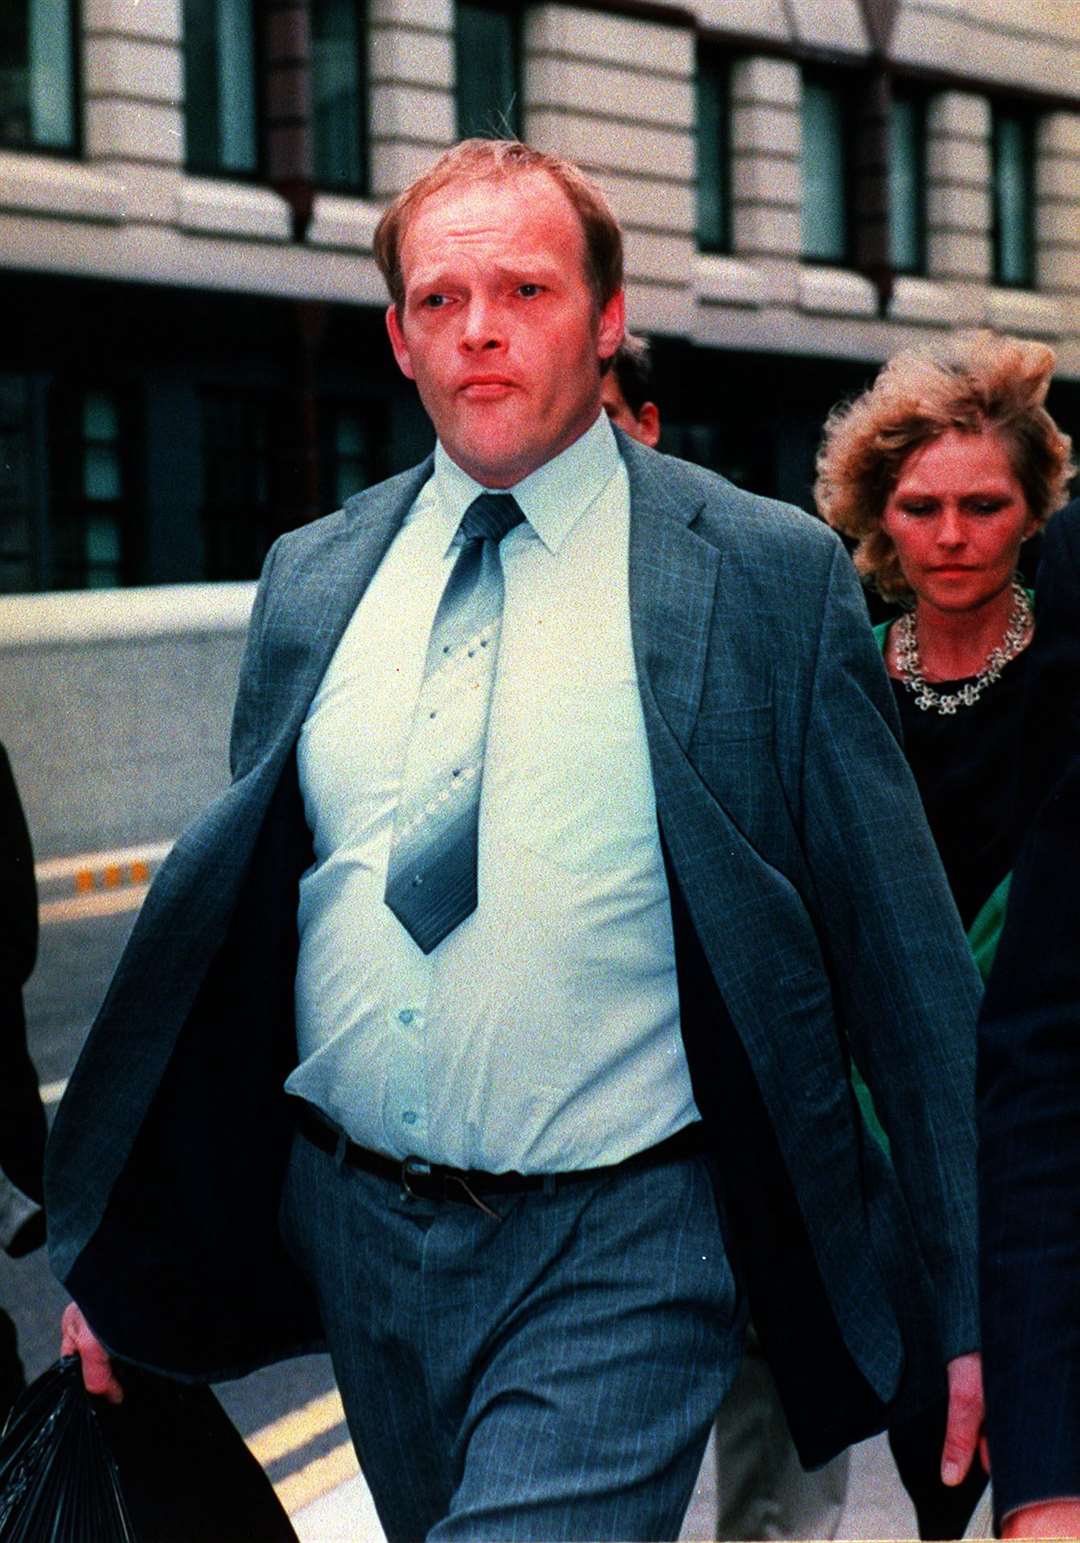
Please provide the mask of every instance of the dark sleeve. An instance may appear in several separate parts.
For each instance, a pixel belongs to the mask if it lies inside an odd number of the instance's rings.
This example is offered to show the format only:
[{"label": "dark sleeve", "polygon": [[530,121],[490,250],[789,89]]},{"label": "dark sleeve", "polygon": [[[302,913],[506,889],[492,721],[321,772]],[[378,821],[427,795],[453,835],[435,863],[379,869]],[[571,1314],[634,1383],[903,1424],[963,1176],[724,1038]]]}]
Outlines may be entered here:
[{"label": "dark sleeve", "polygon": [[1023,783],[1018,812],[1020,834],[1060,780],[1063,773],[1080,750],[1080,498],[1052,518],[1045,531],[1036,592],[1036,634],[1032,644],[1028,694],[1025,713]]},{"label": "dark sleeve", "polygon": [[1036,674],[1028,701],[1032,716],[1027,791],[1031,821],[1014,870],[1006,922],[987,990],[979,1031],[978,1096],[981,1302],[990,1451],[998,1516],[1027,1503],[1080,1493],[1080,905],[1076,899],[1080,865],[1080,571],[1076,559],[1080,528],[1080,505],[1074,505],[1048,531],[1038,590]]},{"label": "dark sleeve", "polygon": [[30,975],[36,958],[38,917],[33,855],[29,833],[14,778],[6,752],[0,744],[0,981],[5,986],[21,986]]},{"label": "dark sleeve", "polygon": [[0,1168],[26,1194],[40,1202],[42,1190],[42,1168],[46,1126],[38,1091],[37,1076],[27,1051],[22,985],[31,972],[36,955],[38,920],[32,849],[27,826],[6,752],[0,745]]}]

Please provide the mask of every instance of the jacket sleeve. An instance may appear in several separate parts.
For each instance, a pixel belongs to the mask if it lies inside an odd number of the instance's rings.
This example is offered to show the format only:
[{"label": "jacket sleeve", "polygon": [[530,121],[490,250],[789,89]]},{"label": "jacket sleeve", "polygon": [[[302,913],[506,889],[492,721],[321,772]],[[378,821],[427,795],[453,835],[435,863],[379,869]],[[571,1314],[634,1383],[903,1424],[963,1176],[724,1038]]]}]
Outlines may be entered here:
[{"label": "jacket sleeve", "polygon": [[250,770],[255,761],[259,736],[261,704],[264,687],[263,630],[266,607],[278,546],[275,541],[266,557],[257,587],[238,679],[237,693],[233,713],[229,754],[230,770],[235,782]]},{"label": "jacket sleeve", "polygon": [[823,607],[803,753],[803,839],[817,891],[825,953],[853,1057],[870,1087],[936,1296],[942,1350],[948,1359],[977,1347],[974,1086],[975,1029],[981,986],[912,775],[902,752],[895,704],[851,563],[838,546],[833,556]]},{"label": "jacket sleeve", "polygon": [[1080,845],[1080,503],[1050,523],[1039,576],[1032,678],[1025,729],[1025,756],[1030,753],[1023,813],[1031,823],[1014,870],[1007,915],[980,1022],[978,1082],[981,1301],[984,1327],[988,1428],[998,1514],[1041,1500],[1080,1495],[1080,961],[1080,912],[1075,898]]}]

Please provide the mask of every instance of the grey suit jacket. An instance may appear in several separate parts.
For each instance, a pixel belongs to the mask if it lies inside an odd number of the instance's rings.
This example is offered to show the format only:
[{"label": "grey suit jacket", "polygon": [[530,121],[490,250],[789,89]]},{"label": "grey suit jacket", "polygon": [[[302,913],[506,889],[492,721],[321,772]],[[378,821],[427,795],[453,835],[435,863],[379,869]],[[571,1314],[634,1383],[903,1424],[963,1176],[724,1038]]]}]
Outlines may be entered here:
[{"label": "grey suit jacket", "polygon": [[[842,1355],[877,1411],[846,1417],[828,1366],[791,1382],[789,1404],[811,1460],[885,1422],[884,1406],[901,1394],[925,1396],[926,1367],[976,1346],[973,1060],[979,983],[899,744],[892,699],[850,562],[831,532],[806,514],[741,493],[720,478],[619,437],[631,484],[630,603],[635,652],[662,834],[673,892],[704,963],[699,990],[681,982],[695,1090],[733,1172],[757,1139],[741,1106],[754,1101],[793,1201],[790,1212]],[[295,738],[346,622],[430,469],[430,462],[350,500],[341,512],[283,537],[269,553],[255,603],[234,718],[232,786],[179,841],[153,886],[60,1110],[49,1154],[48,1197],[53,1265],[114,1351],[180,1375],[219,1377],[312,1345],[319,1331],[309,1298],[281,1251],[274,1221],[291,1119],[280,1086],[295,1055],[292,1009],[296,884],[311,855],[296,785]],[[785,1308],[786,1233],[769,1241],[773,1266],[757,1270],[778,1328],[771,1341],[783,1359],[785,1311],[798,1322],[796,1275]],[[892,1141],[892,1166],[863,1126],[847,1073],[855,1055]],[[814,1441],[815,1412],[833,1396],[841,1409],[827,1440]],[[748,1100],[723,1099],[740,1074],[732,1055],[748,1068]]]}]

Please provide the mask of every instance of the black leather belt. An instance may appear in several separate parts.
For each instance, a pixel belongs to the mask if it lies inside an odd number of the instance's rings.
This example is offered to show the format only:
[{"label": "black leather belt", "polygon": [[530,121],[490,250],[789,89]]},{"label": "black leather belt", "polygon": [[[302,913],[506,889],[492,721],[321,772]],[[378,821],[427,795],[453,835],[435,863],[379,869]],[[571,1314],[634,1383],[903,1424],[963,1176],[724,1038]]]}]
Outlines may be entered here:
[{"label": "black leather belt", "polygon": [[311,1143],[348,1166],[399,1184],[405,1193],[415,1198],[455,1201],[472,1205],[490,1215],[497,1215],[483,1201],[483,1196],[541,1191],[551,1193],[566,1185],[606,1177],[619,1172],[643,1169],[701,1154],[706,1150],[703,1122],[695,1122],[659,1143],[612,1165],[548,1174],[523,1174],[512,1170],[498,1174],[475,1170],[462,1170],[427,1162],[413,1155],[400,1160],[371,1151],[342,1136],[309,1107],[302,1107],[298,1119],[299,1130]]}]

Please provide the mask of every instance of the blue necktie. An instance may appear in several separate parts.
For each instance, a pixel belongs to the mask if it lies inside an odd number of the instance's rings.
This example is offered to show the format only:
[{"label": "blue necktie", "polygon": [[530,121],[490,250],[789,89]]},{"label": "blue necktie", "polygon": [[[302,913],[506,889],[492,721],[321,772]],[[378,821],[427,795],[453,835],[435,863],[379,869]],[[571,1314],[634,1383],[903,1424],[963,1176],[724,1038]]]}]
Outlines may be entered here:
[{"label": "blue necktie", "polygon": [[436,611],[426,657],[425,672],[410,733],[392,839],[384,899],[424,953],[429,953],[477,907],[477,839],[483,758],[503,606],[503,577],[497,543],[525,517],[512,495],[479,494],[466,511],[460,529],[464,541]]}]

